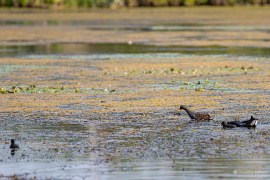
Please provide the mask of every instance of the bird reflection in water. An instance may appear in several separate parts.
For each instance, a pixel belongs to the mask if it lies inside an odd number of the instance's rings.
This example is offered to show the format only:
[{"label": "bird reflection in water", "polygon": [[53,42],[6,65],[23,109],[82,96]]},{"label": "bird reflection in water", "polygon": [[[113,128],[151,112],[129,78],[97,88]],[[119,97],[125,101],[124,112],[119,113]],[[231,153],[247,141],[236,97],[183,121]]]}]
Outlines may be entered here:
[{"label": "bird reflection in water", "polygon": [[15,155],[15,149],[11,149],[11,154],[12,156]]}]

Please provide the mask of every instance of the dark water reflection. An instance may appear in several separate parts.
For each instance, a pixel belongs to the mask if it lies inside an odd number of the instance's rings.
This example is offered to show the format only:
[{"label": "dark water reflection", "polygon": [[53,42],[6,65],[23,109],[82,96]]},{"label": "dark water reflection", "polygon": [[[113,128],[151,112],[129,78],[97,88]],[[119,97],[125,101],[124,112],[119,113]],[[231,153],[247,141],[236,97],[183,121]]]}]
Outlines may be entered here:
[{"label": "dark water reflection", "polygon": [[178,23],[162,24],[149,23],[153,25],[149,25],[147,21],[147,26],[143,20],[137,20],[131,24],[129,21],[123,19],[120,21],[113,21],[101,19],[97,20],[68,20],[64,21],[52,19],[48,20],[10,20],[2,19],[0,22],[0,26],[19,26],[17,27],[26,26],[81,26],[86,27],[92,30],[108,30],[112,31],[116,30],[121,31],[196,31],[200,32],[207,31],[222,31],[247,32],[247,31],[254,32],[270,32],[270,26],[266,25],[262,26],[242,25],[228,25],[216,24],[198,23]]},{"label": "dark water reflection", "polygon": [[97,44],[81,43],[54,43],[56,44],[38,45],[20,45],[0,46],[0,57],[15,57],[39,55],[93,55],[100,54],[104,55],[109,54],[137,54],[160,53],[177,53],[195,55],[228,55],[251,56],[264,56],[269,57],[270,53],[270,48],[244,47],[234,47],[212,46],[156,46],[152,45],[132,44],[133,45],[125,44],[101,43]]},{"label": "dark water reflection", "polygon": [[12,156],[15,155],[15,150],[13,149],[11,149],[11,154]]}]

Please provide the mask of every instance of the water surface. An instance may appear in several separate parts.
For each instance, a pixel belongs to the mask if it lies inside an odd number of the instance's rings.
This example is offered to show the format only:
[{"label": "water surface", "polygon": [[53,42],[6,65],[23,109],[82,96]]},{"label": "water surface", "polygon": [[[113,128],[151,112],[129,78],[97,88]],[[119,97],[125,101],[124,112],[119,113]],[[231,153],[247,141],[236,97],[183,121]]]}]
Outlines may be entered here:
[{"label": "water surface", "polygon": [[[256,129],[239,128],[234,130],[225,130],[220,127],[220,123],[215,121],[209,123],[205,122],[199,123],[178,119],[185,114],[178,115],[168,111],[163,111],[150,114],[156,121],[150,121],[143,118],[129,118],[140,115],[132,113],[113,113],[110,119],[101,120],[97,117],[85,117],[82,113],[71,117],[67,116],[61,117],[55,115],[38,112],[26,115],[18,114],[9,115],[1,113],[0,129],[2,134],[1,138],[0,153],[0,173],[7,176],[15,174],[30,178],[34,176],[41,178],[54,178],[58,179],[73,178],[96,178],[100,177],[114,179],[150,179],[176,179],[180,176],[186,178],[214,179],[219,178],[233,179],[238,178],[269,178],[269,147],[266,140],[259,144],[251,142],[261,137],[260,133],[266,130],[268,126],[260,126]],[[12,155],[8,145],[9,137],[15,137],[21,148]],[[91,107],[78,105],[78,109],[86,110]],[[162,114],[167,114],[167,119],[162,118]],[[13,168],[15,163],[17,168]]]},{"label": "water surface", "polygon": [[[237,114],[237,108],[246,108],[235,105],[235,109],[223,109],[221,114],[211,122],[191,122],[184,112],[179,113],[171,109],[155,109],[146,116],[142,113],[130,112],[114,112],[102,114],[85,114],[92,109],[99,111],[105,107],[98,108],[90,104],[76,103],[70,103],[56,106],[61,111],[70,111],[70,115],[53,113],[40,110],[32,113],[24,112],[4,112],[0,114],[0,130],[1,134],[0,141],[0,173],[6,177],[15,174],[19,177],[64,179],[68,178],[134,179],[178,179],[181,175],[182,179],[215,179],[219,178],[232,179],[240,179],[269,178],[270,152],[268,133],[269,125],[265,116],[256,129],[239,128],[231,130],[225,130],[221,128],[220,122],[224,120],[228,121],[234,118],[231,114]],[[205,57],[222,56],[231,56],[242,61],[257,61],[257,56],[268,58],[270,53],[269,48],[205,46],[207,47],[171,46],[156,46],[132,44],[93,44],[71,43],[55,43],[57,44],[39,45],[1,46],[0,51],[1,56],[6,57],[42,59],[68,59],[72,60],[81,59],[99,60],[114,59],[124,59],[128,61],[137,58],[145,59],[154,58],[169,58],[176,59],[180,56],[197,57],[201,54]],[[182,88],[194,91],[194,87],[204,86],[205,90],[220,93],[236,93],[240,95],[244,93],[263,94],[268,95],[270,91],[264,90],[236,89],[220,88],[216,86],[216,81],[203,81],[199,79],[187,84],[181,82],[152,84],[146,87],[155,91],[167,89],[175,90]],[[15,73],[17,69],[24,69],[19,65],[14,66],[4,65],[2,69],[2,74]],[[17,151],[11,152],[9,145],[11,137],[15,138],[20,147]],[[102,94],[88,93],[85,98],[100,98]],[[56,93],[47,91],[29,92],[30,93]],[[244,68],[239,67],[238,70],[242,72]],[[39,67],[31,66],[32,70]],[[256,71],[253,67],[250,71]],[[22,94],[27,96],[27,92]]]},{"label": "water surface", "polygon": [[132,45],[121,43],[117,44],[111,43],[100,43],[96,44],[86,43],[55,43],[53,44],[48,44],[44,45],[40,44],[32,45],[20,45],[0,46],[0,57],[19,57],[23,56],[26,57],[34,55],[44,55],[50,57],[53,55],[87,55],[94,56],[101,55],[101,59],[104,58],[109,57],[109,55],[114,55],[122,56],[126,54],[131,54],[130,59],[135,54],[148,57],[147,55],[153,53],[164,53],[164,55],[173,53],[193,55],[227,55],[248,56],[269,57],[270,53],[270,48],[254,47],[236,47],[214,46],[160,46],[137,44],[132,44]]}]

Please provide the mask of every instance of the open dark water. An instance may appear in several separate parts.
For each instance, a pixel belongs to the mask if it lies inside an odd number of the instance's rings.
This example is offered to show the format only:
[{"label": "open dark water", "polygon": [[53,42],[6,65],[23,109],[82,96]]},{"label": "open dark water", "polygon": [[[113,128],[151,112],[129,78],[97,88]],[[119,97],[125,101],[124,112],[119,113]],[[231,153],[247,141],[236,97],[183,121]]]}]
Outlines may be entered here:
[{"label": "open dark water", "polygon": [[270,57],[270,48],[264,47],[234,47],[212,46],[156,46],[152,45],[132,44],[131,45],[123,43],[116,44],[110,43],[100,43],[96,44],[90,43],[54,43],[43,45],[44,44],[26,45],[12,45],[0,46],[0,57],[17,57],[35,55],[89,55],[90,57],[94,55],[119,54],[117,55],[136,54],[163,53],[167,54],[170,53],[175,53],[193,55],[228,55],[247,56],[251,56]]}]

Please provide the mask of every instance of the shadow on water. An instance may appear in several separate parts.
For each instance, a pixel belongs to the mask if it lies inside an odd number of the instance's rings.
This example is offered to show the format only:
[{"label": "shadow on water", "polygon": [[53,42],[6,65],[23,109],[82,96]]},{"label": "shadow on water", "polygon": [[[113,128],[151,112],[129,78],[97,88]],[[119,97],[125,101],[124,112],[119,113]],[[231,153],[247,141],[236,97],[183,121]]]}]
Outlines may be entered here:
[{"label": "shadow on water", "polygon": [[155,53],[177,53],[195,55],[228,55],[251,56],[270,56],[270,48],[246,47],[235,47],[213,46],[160,46],[137,44],[133,44],[131,45],[123,43],[116,44],[114,43],[100,43],[96,44],[86,43],[54,43],[56,44],[38,45],[20,45],[0,46],[0,57],[14,57],[32,55],[50,55],[54,54],[63,55],[76,55],[111,54],[132,54]]}]

